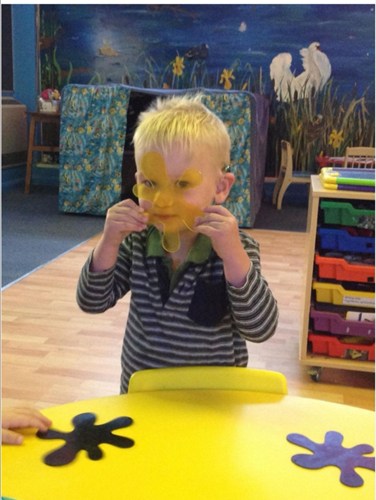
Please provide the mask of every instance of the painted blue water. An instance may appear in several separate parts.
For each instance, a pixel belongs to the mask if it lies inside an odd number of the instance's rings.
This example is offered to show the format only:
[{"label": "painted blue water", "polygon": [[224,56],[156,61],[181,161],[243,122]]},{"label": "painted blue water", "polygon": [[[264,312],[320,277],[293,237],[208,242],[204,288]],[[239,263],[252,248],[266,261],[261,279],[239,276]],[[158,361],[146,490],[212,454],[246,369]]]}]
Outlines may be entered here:
[{"label": "painted blue water", "polygon": [[[57,54],[60,66],[66,69],[70,60],[75,70],[70,82],[85,83],[95,74],[105,75],[108,82],[119,82],[127,72],[138,79],[140,86],[148,74],[147,60],[155,63],[152,71],[163,71],[177,55],[183,56],[190,48],[204,44],[209,45],[208,55],[205,61],[208,72],[218,78],[224,68],[229,68],[237,61],[240,74],[250,64],[257,74],[261,67],[267,92],[270,88],[269,65],[274,56],[281,52],[290,52],[293,58],[292,70],[298,74],[303,70],[299,50],[315,41],[319,42],[323,51],[329,58],[332,68],[333,85],[345,93],[351,92],[356,84],[358,96],[369,88],[368,96],[372,101],[374,94],[375,66],[375,14],[373,5],[200,5],[71,5],[41,6],[41,11],[53,12],[60,27],[57,33]],[[110,55],[100,55],[99,48],[110,50]],[[186,60],[186,71],[194,64]]]}]

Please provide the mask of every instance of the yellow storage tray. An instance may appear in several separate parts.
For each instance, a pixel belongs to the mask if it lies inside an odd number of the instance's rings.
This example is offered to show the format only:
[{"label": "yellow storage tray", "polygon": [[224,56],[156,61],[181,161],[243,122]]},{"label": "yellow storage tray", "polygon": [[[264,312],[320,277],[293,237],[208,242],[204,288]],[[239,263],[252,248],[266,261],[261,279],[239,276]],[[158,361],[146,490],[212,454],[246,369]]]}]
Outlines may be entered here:
[{"label": "yellow storage tray", "polygon": [[316,293],[316,300],[319,302],[323,302],[338,305],[355,306],[369,308],[374,308],[375,304],[375,292],[367,292],[351,290],[346,290],[342,285],[333,283],[326,283],[314,281],[312,286]]}]

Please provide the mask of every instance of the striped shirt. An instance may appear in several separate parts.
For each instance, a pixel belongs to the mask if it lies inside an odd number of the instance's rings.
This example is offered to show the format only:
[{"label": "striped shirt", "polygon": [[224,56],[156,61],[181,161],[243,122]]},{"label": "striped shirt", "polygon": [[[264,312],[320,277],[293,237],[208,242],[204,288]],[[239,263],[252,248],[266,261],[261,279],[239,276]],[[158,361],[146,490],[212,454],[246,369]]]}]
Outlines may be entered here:
[{"label": "striped shirt", "polygon": [[252,263],[244,285],[238,289],[225,281],[222,261],[213,250],[209,238],[199,234],[184,265],[174,273],[168,267],[168,258],[164,256],[159,233],[154,227],[142,232],[130,234],[121,244],[116,266],[103,272],[90,272],[91,255],[81,271],[77,289],[77,303],[84,312],[100,313],[114,306],[128,291],[132,292],[121,358],[122,369],[121,392],[127,392],[130,376],[141,369],[175,366],[204,365],[237,366],[247,366],[248,354],[245,340],[262,343],[273,335],[277,326],[278,316],[277,304],[261,272],[258,242],[240,230],[241,241]]}]

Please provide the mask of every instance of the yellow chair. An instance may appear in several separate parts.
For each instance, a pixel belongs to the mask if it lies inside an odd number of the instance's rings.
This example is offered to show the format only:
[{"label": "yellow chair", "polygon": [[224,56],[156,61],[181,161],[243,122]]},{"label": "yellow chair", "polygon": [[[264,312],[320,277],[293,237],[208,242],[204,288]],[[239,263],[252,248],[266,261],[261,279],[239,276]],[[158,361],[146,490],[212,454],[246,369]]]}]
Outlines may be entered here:
[{"label": "yellow chair", "polygon": [[281,373],[267,370],[238,367],[206,366],[190,366],[188,367],[176,367],[149,369],[136,372],[131,376],[129,386],[129,393],[149,391],[182,390],[206,389],[211,390],[231,390],[287,394],[287,382],[285,376]]},{"label": "yellow chair", "polygon": [[279,175],[276,182],[273,192],[273,197],[272,199],[273,205],[277,204],[277,208],[279,211],[282,207],[282,201],[285,193],[290,184],[294,183],[305,184],[310,184],[310,172],[298,172],[293,170],[293,160],[291,144],[287,141],[283,140],[281,142],[281,158]]},{"label": "yellow chair", "polygon": [[375,169],[375,148],[371,147],[347,147],[345,153],[344,168],[368,168]]}]

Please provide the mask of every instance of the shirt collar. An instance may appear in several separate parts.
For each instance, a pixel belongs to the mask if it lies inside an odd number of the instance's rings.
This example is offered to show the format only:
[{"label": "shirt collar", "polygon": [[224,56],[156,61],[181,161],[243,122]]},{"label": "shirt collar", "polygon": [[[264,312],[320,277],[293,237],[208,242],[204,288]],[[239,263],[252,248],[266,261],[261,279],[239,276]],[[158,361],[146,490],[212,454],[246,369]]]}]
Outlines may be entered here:
[{"label": "shirt collar", "polygon": [[[211,240],[206,236],[199,233],[193,245],[188,254],[186,261],[199,264],[203,262],[209,258],[212,249]],[[161,234],[155,226],[152,226],[148,229],[146,247],[146,253],[147,257],[165,257],[165,252],[161,243]]]}]

